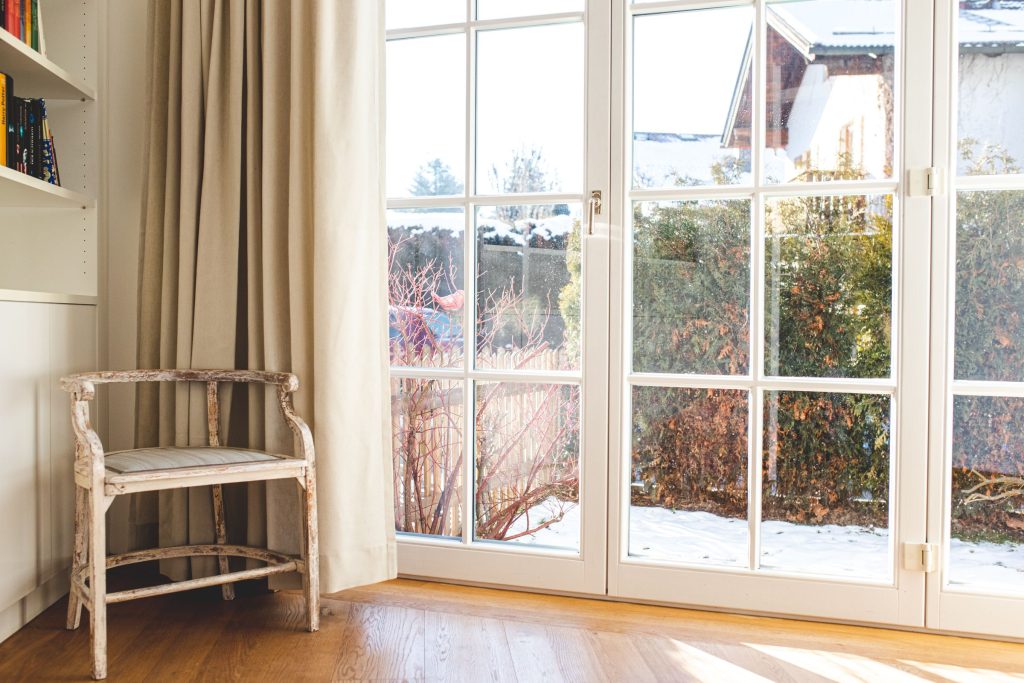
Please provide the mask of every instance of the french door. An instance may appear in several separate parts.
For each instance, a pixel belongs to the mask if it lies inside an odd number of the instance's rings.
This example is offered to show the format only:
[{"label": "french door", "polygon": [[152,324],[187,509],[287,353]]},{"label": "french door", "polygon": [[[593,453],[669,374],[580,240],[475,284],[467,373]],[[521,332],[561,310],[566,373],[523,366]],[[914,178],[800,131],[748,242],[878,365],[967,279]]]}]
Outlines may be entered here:
[{"label": "french door", "polygon": [[1024,55],[1020,50],[1024,21],[1024,3],[996,3],[940,3],[935,18],[935,115],[934,160],[947,176],[934,199],[934,241],[932,275],[932,352],[928,535],[937,556],[935,571],[928,576],[928,627],[1024,638],[1024,317],[1024,137],[1012,101],[1024,91]]},{"label": "french door", "polygon": [[594,237],[603,197],[609,196],[609,7],[600,0],[446,0],[391,0],[386,4],[388,33],[388,234],[396,527],[401,537],[400,572],[409,575],[587,593],[605,593],[606,534],[604,520],[607,461],[607,241]]},{"label": "french door", "polygon": [[1024,595],[1024,359],[1024,184],[1015,93],[1024,87],[1023,3],[889,0],[556,0],[388,0],[388,236],[396,522],[401,573],[409,575],[749,611],[1019,636]]},{"label": "french door", "polygon": [[928,118],[927,105],[928,64],[907,55],[928,50],[929,37],[897,1],[797,2],[626,4],[616,12],[622,92],[614,184],[625,189],[620,237],[613,246],[613,371],[609,592],[615,596],[736,609],[899,624],[924,624],[924,575],[901,563],[901,544],[925,541],[923,469],[927,444],[927,310],[919,304],[929,260],[916,236],[927,232],[928,202],[908,197],[905,170],[928,163],[928,131],[902,122]]}]

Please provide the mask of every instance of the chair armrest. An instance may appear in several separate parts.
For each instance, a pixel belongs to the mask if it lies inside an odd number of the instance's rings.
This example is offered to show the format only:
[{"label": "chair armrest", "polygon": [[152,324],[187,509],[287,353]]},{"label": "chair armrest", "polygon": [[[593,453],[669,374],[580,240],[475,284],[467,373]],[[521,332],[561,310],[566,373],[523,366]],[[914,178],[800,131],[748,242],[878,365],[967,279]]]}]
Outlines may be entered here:
[{"label": "chair armrest", "polygon": [[279,386],[278,394],[279,402],[283,417],[299,443],[300,456],[312,466],[315,461],[315,453],[312,433],[306,422],[295,412],[290,391],[283,386]]},{"label": "chair armrest", "polygon": [[299,384],[297,376],[292,373],[249,370],[205,370],[183,369],[152,369],[148,370],[105,371],[74,374],[60,379],[61,388],[70,393],[77,394],[84,400],[92,400],[95,395],[95,384],[153,382],[213,382],[258,383],[275,385],[289,393],[297,391]]},{"label": "chair armrest", "polygon": [[80,458],[85,457],[92,474],[102,477],[104,469],[104,449],[101,439],[91,426],[90,418],[89,401],[93,398],[95,390],[91,383],[86,382],[73,393],[71,403],[71,421],[75,437],[76,473],[79,469]]}]

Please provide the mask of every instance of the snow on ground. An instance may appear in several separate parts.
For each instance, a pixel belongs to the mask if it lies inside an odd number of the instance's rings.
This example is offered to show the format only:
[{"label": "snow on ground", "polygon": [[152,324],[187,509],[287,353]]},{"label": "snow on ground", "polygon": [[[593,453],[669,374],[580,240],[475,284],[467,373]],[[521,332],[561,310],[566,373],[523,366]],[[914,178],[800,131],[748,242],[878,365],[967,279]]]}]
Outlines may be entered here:
[{"label": "snow on ground", "polygon": [[[889,580],[889,530],[855,526],[825,525],[821,526],[801,525],[783,521],[765,521],[762,526],[762,568],[773,570],[863,579],[885,582]],[[747,563],[747,520],[719,517],[707,512],[674,510],[652,507],[630,507],[630,556],[654,561],[721,566],[745,567]],[[950,562],[950,581],[954,584],[1003,592],[1024,593],[1024,546],[1010,543],[970,542],[952,539]],[[563,505],[566,509],[564,519],[532,534],[515,540],[520,543],[559,548],[579,549],[580,506],[549,499],[530,510],[530,525],[534,526],[553,517]],[[513,526],[512,534],[527,529],[524,516]]]}]

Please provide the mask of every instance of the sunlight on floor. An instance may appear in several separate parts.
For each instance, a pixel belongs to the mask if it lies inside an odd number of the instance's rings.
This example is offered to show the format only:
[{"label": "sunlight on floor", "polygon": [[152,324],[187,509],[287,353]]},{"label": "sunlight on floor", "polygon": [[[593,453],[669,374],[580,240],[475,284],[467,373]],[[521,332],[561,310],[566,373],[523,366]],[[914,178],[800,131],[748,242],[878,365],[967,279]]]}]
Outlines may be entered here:
[{"label": "sunlight on floor", "polygon": [[771,683],[769,679],[736,665],[726,660],[685,642],[675,639],[670,639],[675,649],[667,654],[674,662],[680,671],[684,672],[701,681],[729,681],[733,683]]},{"label": "sunlight on floor", "polygon": [[[901,668],[870,658],[844,653],[747,643],[748,647],[805,670],[811,675],[816,675],[822,679],[839,683],[862,683],[880,681],[888,683],[921,683],[939,680],[961,683],[1024,682],[1024,675],[1013,674],[977,668],[966,668],[953,665],[929,663],[900,659]],[[919,675],[903,667],[921,670]]]},{"label": "sunlight on floor", "polygon": [[902,662],[954,683],[978,683],[982,682],[989,683],[1019,683],[1024,680],[1024,673],[1009,673],[977,668],[969,668],[943,664],[922,662],[910,660],[899,660]]}]

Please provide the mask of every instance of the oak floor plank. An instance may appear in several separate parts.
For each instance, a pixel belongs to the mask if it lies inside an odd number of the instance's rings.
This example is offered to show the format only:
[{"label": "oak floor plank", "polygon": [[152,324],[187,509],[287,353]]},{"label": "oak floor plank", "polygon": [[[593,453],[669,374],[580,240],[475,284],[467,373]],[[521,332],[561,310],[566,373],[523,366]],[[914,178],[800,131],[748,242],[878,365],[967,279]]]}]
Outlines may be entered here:
[{"label": "oak floor plank", "polygon": [[630,681],[634,683],[654,683],[656,677],[635,645],[632,637],[628,634],[617,632],[609,632],[592,631],[586,633],[596,657],[597,664],[607,680],[614,681]]},{"label": "oak floor plank", "polygon": [[547,626],[546,630],[551,640],[558,666],[566,680],[580,683],[604,681],[609,680],[598,664],[597,654],[594,650],[594,643],[588,636],[587,632],[583,630],[557,626]]},{"label": "oak floor plank", "polygon": [[426,613],[425,630],[425,676],[428,681],[473,681],[510,682],[517,681],[511,653],[503,625],[499,619],[472,617],[431,611]]},{"label": "oak floor plank", "polygon": [[[223,602],[217,588],[112,605],[110,611],[110,681],[173,681],[435,681],[642,681],[646,680],[712,683],[865,683],[1024,683],[1024,645],[859,627],[748,617],[399,580],[324,597],[320,633],[305,633],[299,592],[241,594],[234,602]],[[63,629],[64,600],[59,602],[0,646],[0,681],[89,681],[90,668],[87,627],[69,633]]]},{"label": "oak floor plank", "polygon": [[313,681],[329,681],[342,653],[339,643],[343,643],[350,605],[340,601],[326,601],[321,610],[321,630],[316,633],[306,632],[305,605],[302,596],[296,593],[285,593],[280,595],[271,594],[236,600],[237,607],[201,667],[206,677],[216,681],[248,680],[255,670],[264,680]]},{"label": "oak floor plank", "polygon": [[341,681],[356,680],[424,680],[424,611],[416,609],[362,603],[350,605],[342,634],[342,640],[337,643],[341,656],[333,672],[333,680]]},{"label": "oak floor plank", "polygon": [[506,620],[502,623],[509,646],[517,677],[521,681],[555,682],[560,683],[573,680],[573,675],[562,672],[555,650],[555,646],[545,626],[529,622]]},{"label": "oak floor plank", "polygon": [[699,610],[529,593],[493,588],[483,588],[405,579],[346,591],[338,596],[352,601],[405,606],[481,616],[500,614],[503,620],[518,620],[590,630],[648,634],[666,636],[689,642],[753,642],[780,646],[805,647],[894,660],[918,657],[924,661],[945,663],[954,666],[977,660],[982,651],[985,668],[1024,671],[1024,644],[869,627],[703,611]]}]

